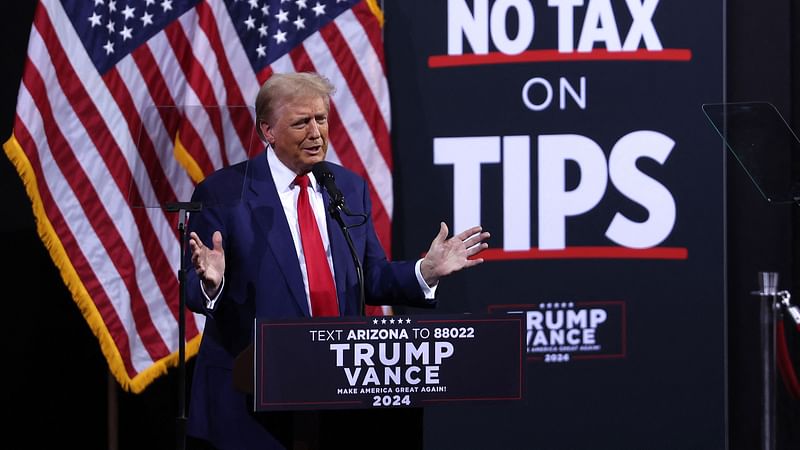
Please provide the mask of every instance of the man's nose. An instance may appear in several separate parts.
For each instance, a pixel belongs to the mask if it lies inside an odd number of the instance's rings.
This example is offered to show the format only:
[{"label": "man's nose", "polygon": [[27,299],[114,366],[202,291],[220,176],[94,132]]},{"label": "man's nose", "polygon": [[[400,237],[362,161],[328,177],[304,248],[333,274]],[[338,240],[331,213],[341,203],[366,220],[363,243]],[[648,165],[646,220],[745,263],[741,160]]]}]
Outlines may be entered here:
[{"label": "man's nose", "polygon": [[313,139],[315,139],[321,136],[320,130],[319,129],[319,125],[315,120],[311,120],[310,122],[309,120],[309,137]]}]

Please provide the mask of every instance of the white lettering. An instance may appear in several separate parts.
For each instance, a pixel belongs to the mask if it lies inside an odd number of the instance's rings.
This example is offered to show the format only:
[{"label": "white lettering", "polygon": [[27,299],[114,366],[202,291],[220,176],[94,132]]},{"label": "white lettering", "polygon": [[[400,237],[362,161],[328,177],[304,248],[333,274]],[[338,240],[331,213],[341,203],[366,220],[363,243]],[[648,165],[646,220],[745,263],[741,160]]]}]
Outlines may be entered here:
[{"label": "white lettering", "polygon": [[384,379],[385,384],[389,384],[393,383],[396,384],[400,384],[401,380],[400,367],[386,367],[385,370],[385,381]]},{"label": "white lettering", "polygon": [[435,342],[434,351],[434,364],[441,365],[442,360],[448,358],[453,355],[454,347],[452,343],[448,342]]},{"label": "white lettering", "polygon": [[[546,79],[539,77],[530,78],[523,86],[522,93],[522,98],[523,102],[527,108],[533,111],[541,111],[547,108],[552,103],[553,92],[551,84]],[[545,95],[544,100],[539,103],[534,103],[530,98],[530,90],[537,85],[542,86],[545,91]]]},{"label": "white lettering", "polygon": [[648,50],[662,50],[663,48],[657,33],[652,23],[652,17],[658,4],[659,0],[626,0],[627,6],[633,18],[633,22],[624,43],[622,47],[623,51],[633,51],[638,48],[640,40],[644,40],[645,45]]},{"label": "white lettering", "polygon": [[571,329],[566,332],[566,339],[568,344],[573,345],[577,345],[581,343],[581,341],[580,337],[582,333],[582,330],[576,329]]},{"label": "white lettering", "polygon": [[336,357],[336,367],[343,367],[343,354],[345,350],[349,350],[350,346],[349,344],[330,344],[329,349],[335,351]]},{"label": "white lettering", "polygon": [[[518,0],[497,0],[492,7],[490,18],[490,26],[492,41],[499,51],[505,54],[518,54],[526,50],[532,41],[534,33],[534,12],[532,6],[528,1]],[[510,39],[507,34],[506,25],[506,17],[510,8],[514,8],[517,12],[519,25],[517,34],[514,39]]]},{"label": "white lettering", "polygon": [[574,327],[585,328],[587,325],[587,310],[583,309],[575,311],[570,309],[571,310],[567,310],[566,317],[566,327],[569,328],[576,328]]},{"label": "white lettering", "polygon": [[355,385],[361,370],[361,368],[355,368],[351,373],[351,368],[345,366],[344,370],[349,384],[351,386]]},{"label": "white lettering", "polygon": [[573,52],[574,48],[573,43],[574,36],[573,29],[573,8],[583,5],[583,0],[548,0],[548,6],[553,7],[557,7],[558,13],[558,51],[564,53]]},{"label": "white lettering", "polygon": [[[532,0],[496,0],[490,8],[488,0],[472,0],[471,7],[466,0],[448,0],[447,37],[447,50],[449,55],[464,55],[464,43],[468,44],[474,54],[489,54],[489,38],[500,53],[512,55],[522,53],[531,47],[535,32],[535,15]],[[577,43],[577,52],[591,52],[596,46],[603,46],[608,52],[635,51],[642,42],[646,49],[652,51],[664,50],[653,22],[653,16],[660,0],[624,0],[632,21],[623,44],[621,38],[611,0],[588,0]],[[584,5],[584,0],[548,0],[547,6],[557,8],[557,43],[559,53],[569,53],[575,51],[576,9]],[[508,17],[512,9],[517,17],[517,28],[515,36],[511,37],[506,26]]]},{"label": "white lettering", "polygon": [[422,364],[427,365],[429,362],[429,342],[421,342],[418,349],[412,342],[407,342],[405,346],[406,350],[405,357],[405,365],[411,365],[415,361],[421,360]]},{"label": "white lettering", "polygon": [[460,55],[464,53],[463,48],[462,33],[469,43],[472,49],[475,54],[488,54],[488,32],[487,28],[488,18],[488,0],[474,0],[473,4],[474,8],[474,15],[469,9],[465,0],[448,0],[448,55]]},{"label": "white lettering", "polygon": [[530,138],[526,136],[503,136],[503,247],[505,251],[526,250],[531,249],[530,234]]},{"label": "white lettering", "polygon": [[566,104],[567,92],[570,96],[581,109],[585,110],[586,108],[587,95],[586,90],[586,77],[582,76],[580,79],[580,94],[578,94],[566,78],[562,77],[559,80],[559,106],[561,110],[566,110]]},{"label": "white lettering", "polygon": [[361,366],[362,362],[370,366],[375,365],[371,358],[374,354],[374,348],[372,344],[364,343],[355,343],[354,346],[354,366]]},{"label": "white lettering", "polygon": [[663,134],[652,131],[636,131],[623,136],[614,146],[609,157],[609,175],[612,183],[622,194],[640,204],[648,211],[649,217],[643,222],[632,221],[619,212],[615,214],[605,234],[609,239],[622,246],[633,248],[645,248],[656,246],[668,237],[674,227],[676,216],[676,205],[672,194],[661,184],[638,170],[635,162],[642,157],[648,157],[661,164],[665,162],[675,144],[673,140]]},{"label": "white lettering", "polygon": [[[670,191],[660,182],[641,171],[637,165],[639,158],[649,158],[661,164],[665,163],[675,144],[671,138],[657,131],[639,130],[626,134],[615,143],[608,155],[590,138],[575,134],[544,135],[538,136],[537,185],[537,210],[538,247],[543,250],[560,250],[567,247],[567,218],[581,215],[595,209],[604,197],[610,180],[618,192],[643,207],[648,215],[646,219],[637,222],[617,211],[605,230],[605,236],[618,245],[630,248],[646,248],[658,245],[668,238],[675,226],[676,202]],[[530,138],[524,136],[496,136],[434,138],[434,163],[438,165],[453,164],[453,192],[454,230],[462,230],[481,222],[481,169],[484,164],[499,163],[502,141],[503,249],[510,252],[531,249],[531,210]],[[374,334],[382,339],[408,336],[402,329],[398,335],[387,332]],[[573,169],[568,180],[568,168]]]},{"label": "white lettering", "polygon": [[425,380],[426,384],[439,384],[439,380],[438,376],[439,366],[425,366]]},{"label": "white lettering", "polygon": [[595,42],[603,42],[607,51],[620,51],[621,47],[620,40],[613,11],[609,0],[591,0],[588,5],[577,49],[580,52],[588,52],[592,50]]},{"label": "white lettering", "polygon": [[400,358],[400,343],[395,342],[391,344],[392,346],[392,357],[387,357],[386,353],[387,345],[379,345],[379,359],[382,364],[387,366],[394,365],[398,363]]},{"label": "white lettering", "polygon": [[588,328],[583,330],[583,340],[584,344],[589,345],[597,344],[596,343],[596,334],[595,336],[596,330],[593,328]]},{"label": "white lettering", "polygon": [[[587,212],[597,205],[604,195],[607,184],[607,168],[604,154],[601,148],[591,139],[578,135],[543,135],[538,138],[538,163],[539,185],[538,191],[539,209],[538,229],[539,233],[539,247],[544,250],[564,249],[566,245],[566,217],[578,215]],[[580,171],[580,180],[577,186],[570,191],[566,191],[566,163],[567,159],[576,162]]]},{"label": "white lettering", "polygon": [[419,384],[420,378],[416,374],[420,373],[420,368],[416,366],[412,366],[407,368],[405,374],[406,380],[409,384],[414,385]]},{"label": "white lettering", "polygon": [[547,311],[545,314],[545,324],[547,328],[552,329],[562,328],[564,324],[564,310],[557,310],[555,311]]},{"label": "white lettering", "polygon": [[434,164],[439,165],[453,164],[454,192],[454,217],[453,228],[460,231],[481,223],[480,217],[481,179],[480,171],[482,163],[500,163],[500,139],[497,135],[489,137],[468,137],[434,138]]},{"label": "white lettering", "polygon": [[531,330],[535,329],[540,330],[542,329],[542,322],[543,316],[541,312],[537,311],[528,311],[526,315],[527,317],[527,330]]},{"label": "white lettering", "polygon": [[362,385],[372,384],[375,385],[380,385],[380,380],[374,367],[369,367],[365,373],[364,379],[362,381]]},{"label": "white lettering", "polygon": [[599,324],[604,322],[607,318],[607,312],[602,309],[592,309],[590,312],[590,328],[596,328]]}]

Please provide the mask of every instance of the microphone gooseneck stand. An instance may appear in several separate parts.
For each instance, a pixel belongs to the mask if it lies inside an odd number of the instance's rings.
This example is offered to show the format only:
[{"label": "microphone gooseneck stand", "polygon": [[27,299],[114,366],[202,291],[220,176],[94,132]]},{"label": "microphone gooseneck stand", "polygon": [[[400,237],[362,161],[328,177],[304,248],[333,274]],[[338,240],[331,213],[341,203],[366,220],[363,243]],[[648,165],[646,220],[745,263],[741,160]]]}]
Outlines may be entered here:
[{"label": "microphone gooseneck stand", "polygon": [[[328,193],[329,197],[329,204],[328,211],[340,226],[347,242],[355,267],[359,288],[359,311],[361,316],[366,316],[365,305],[366,305],[363,268],[349,233],[349,229],[364,225],[368,219],[368,215],[360,213],[352,213],[345,205],[344,197],[338,188],[335,183],[335,177],[324,160],[315,164],[311,170],[316,179],[325,189]],[[347,225],[344,221],[341,215],[342,212],[351,217],[360,217],[362,221],[353,225]]]},{"label": "microphone gooseneck stand", "polygon": [[[328,210],[331,215],[339,225],[344,235],[350,251],[354,264],[356,272],[359,289],[359,309],[361,317],[366,315],[365,306],[365,293],[363,268],[349,232],[350,228],[360,226],[367,222],[366,216],[361,214],[351,214],[344,205],[337,205],[332,197]],[[355,225],[349,226],[345,223],[341,215],[340,209],[350,216],[361,216],[363,221]]]}]

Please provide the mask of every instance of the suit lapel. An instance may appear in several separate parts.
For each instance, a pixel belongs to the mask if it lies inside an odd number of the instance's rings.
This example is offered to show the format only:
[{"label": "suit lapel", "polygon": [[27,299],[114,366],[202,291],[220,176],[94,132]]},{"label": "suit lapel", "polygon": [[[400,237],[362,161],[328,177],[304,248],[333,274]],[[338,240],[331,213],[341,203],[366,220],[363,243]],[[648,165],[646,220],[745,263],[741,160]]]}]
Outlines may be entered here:
[{"label": "suit lapel", "polygon": [[252,160],[250,164],[251,168],[250,197],[248,201],[255,221],[261,232],[267,239],[269,249],[273,254],[278,263],[278,267],[286,281],[294,300],[306,316],[310,317],[302,275],[293,240],[278,193],[267,162],[266,150],[260,156]]}]

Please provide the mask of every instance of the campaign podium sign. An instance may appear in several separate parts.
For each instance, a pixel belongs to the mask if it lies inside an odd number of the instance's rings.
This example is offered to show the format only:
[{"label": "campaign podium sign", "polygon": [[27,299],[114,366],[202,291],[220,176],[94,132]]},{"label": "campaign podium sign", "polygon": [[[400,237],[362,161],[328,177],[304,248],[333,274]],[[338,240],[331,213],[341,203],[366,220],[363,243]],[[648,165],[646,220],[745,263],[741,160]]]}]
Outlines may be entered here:
[{"label": "campaign podium sign", "polygon": [[520,316],[468,315],[453,315],[327,318],[282,321],[256,319],[252,360],[252,372],[254,411],[262,411],[415,407],[472,402],[518,401],[524,398],[524,325]]}]

